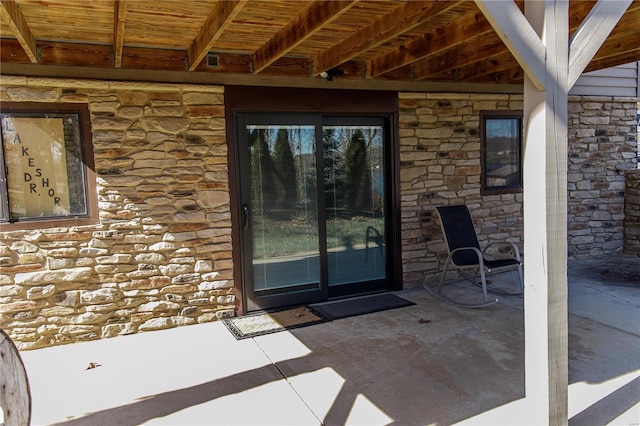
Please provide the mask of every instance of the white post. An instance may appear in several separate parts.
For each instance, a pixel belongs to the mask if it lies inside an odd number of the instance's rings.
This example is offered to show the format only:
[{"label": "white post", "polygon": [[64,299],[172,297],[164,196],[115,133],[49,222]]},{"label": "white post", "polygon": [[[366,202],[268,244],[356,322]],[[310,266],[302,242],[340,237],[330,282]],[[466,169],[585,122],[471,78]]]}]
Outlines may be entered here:
[{"label": "white post", "polygon": [[567,232],[567,187],[568,23],[568,1],[564,0],[525,1],[525,15],[540,37],[546,49],[544,84],[546,91],[540,91],[526,75],[524,89],[524,232],[525,278],[524,316],[525,328],[525,391],[528,409],[527,422],[533,424],[567,425],[568,419],[567,397],[568,385]]}]

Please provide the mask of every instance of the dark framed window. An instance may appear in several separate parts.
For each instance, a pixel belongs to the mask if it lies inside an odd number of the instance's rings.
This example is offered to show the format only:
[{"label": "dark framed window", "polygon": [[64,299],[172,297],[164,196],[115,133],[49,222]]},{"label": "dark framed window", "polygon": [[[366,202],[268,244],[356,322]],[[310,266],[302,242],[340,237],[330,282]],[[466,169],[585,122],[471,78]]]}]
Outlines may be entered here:
[{"label": "dark framed window", "polygon": [[481,193],[485,195],[520,192],[522,188],[522,111],[481,111],[480,116],[481,160]]},{"label": "dark framed window", "polygon": [[98,222],[97,203],[89,111],[87,105],[66,104],[15,103],[3,103],[0,112],[1,135],[0,164],[0,225],[3,231],[90,224]]}]

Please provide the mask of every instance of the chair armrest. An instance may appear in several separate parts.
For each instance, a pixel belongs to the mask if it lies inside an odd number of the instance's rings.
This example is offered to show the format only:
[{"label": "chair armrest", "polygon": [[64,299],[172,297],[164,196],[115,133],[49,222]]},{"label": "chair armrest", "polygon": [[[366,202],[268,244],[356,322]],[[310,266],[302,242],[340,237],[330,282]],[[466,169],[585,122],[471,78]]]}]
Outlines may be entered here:
[{"label": "chair armrest", "polygon": [[471,247],[460,247],[455,249],[451,251],[451,255],[452,254],[459,251],[468,250],[472,250],[476,252],[477,254],[481,256],[482,254],[482,253],[478,248],[470,246]]},{"label": "chair armrest", "polygon": [[452,260],[454,254],[460,251],[467,251],[471,250],[475,252],[478,258],[478,264],[482,267],[484,267],[484,259],[483,254],[477,247],[473,247],[471,246],[469,247],[460,247],[453,250],[449,253],[448,260]]}]

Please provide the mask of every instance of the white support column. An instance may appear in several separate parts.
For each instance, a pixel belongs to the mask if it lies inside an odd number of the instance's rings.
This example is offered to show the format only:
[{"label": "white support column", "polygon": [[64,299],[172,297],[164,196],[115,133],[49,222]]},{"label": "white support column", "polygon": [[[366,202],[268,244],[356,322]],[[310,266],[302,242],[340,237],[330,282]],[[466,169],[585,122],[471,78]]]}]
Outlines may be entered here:
[{"label": "white support column", "polygon": [[544,85],[546,91],[540,91],[531,79],[525,76],[524,97],[524,189],[525,317],[525,391],[528,409],[527,423],[558,425],[568,423],[567,393],[568,388],[567,232],[567,191],[568,47],[568,0],[525,1],[525,15],[540,37],[546,50]]},{"label": "white support column", "polygon": [[568,90],[625,11],[630,0],[617,2],[600,0],[570,44],[573,56],[569,57],[568,0],[526,0],[524,17],[512,0],[475,0],[477,5],[525,71],[524,98],[524,241],[525,267],[525,372],[527,411],[527,424],[568,424],[567,394],[568,390],[567,219]]}]

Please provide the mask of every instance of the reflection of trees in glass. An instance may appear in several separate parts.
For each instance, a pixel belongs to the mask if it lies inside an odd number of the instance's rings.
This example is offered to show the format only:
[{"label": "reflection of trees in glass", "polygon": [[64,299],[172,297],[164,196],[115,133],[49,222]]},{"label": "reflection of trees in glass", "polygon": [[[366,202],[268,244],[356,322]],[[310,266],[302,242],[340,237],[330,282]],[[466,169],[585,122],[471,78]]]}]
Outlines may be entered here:
[{"label": "reflection of trees in glass", "polygon": [[315,129],[312,127],[291,127],[289,136],[291,144],[293,148],[297,188],[297,200],[304,212],[304,221],[316,220],[316,196],[317,192],[316,183],[316,175],[315,142]]},{"label": "reflection of trees in glass", "polygon": [[275,184],[275,173],[273,161],[270,154],[267,139],[267,133],[265,129],[253,129],[249,134],[250,158],[251,184],[251,204],[255,213],[263,213],[265,205],[271,205],[277,200],[277,190]]},{"label": "reflection of trees in glass", "polygon": [[370,170],[367,155],[367,148],[364,136],[361,129],[357,129],[353,134],[347,146],[345,156],[345,204],[347,208],[353,211],[366,211],[371,209],[372,204],[371,181]]},{"label": "reflection of trees in glass", "polygon": [[344,181],[344,159],[341,150],[340,141],[335,129],[329,128],[323,128],[324,159],[324,172],[325,194],[325,207],[328,209],[333,209],[342,205]]},{"label": "reflection of trees in glass", "polygon": [[277,137],[275,143],[273,160],[278,181],[277,189],[278,193],[278,202],[288,206],[292,206],[296,204],[298,199],[297,192],[297,173],[292,150],[289,141],[289,134],[286,129],[280,128],[277,133]]},{"label": "reflection of trees in glass", "polygon": [[[315,216],[317,180],[315,162],[314,128],[275,126],[261,128],[257,126],[248,129],[250,152],[251,188],[251,201],[255,213],[267,214],[271,217],[292,218],[286,211],[292,209],[304,209],[303,219],[299,211],[295,214],[296,220],[309,220]],[[383,176],[383,148],[381,128],[377,126],[327,126],[322,128],[323,175],[325,207],[338,215],[356,215],[374,216],[382,210],[384,197]]]},{"label": "reflection of trees in glass", "polygon": [[71,212],[86,212],[84,192],[84,173],[81,153],[80,150],[81,144],[79,132],[75,130],[79,128],[78,119],[75,115],[64,118],[63,125],[64,133],[65,155],[67,168],[69,199]]}]

